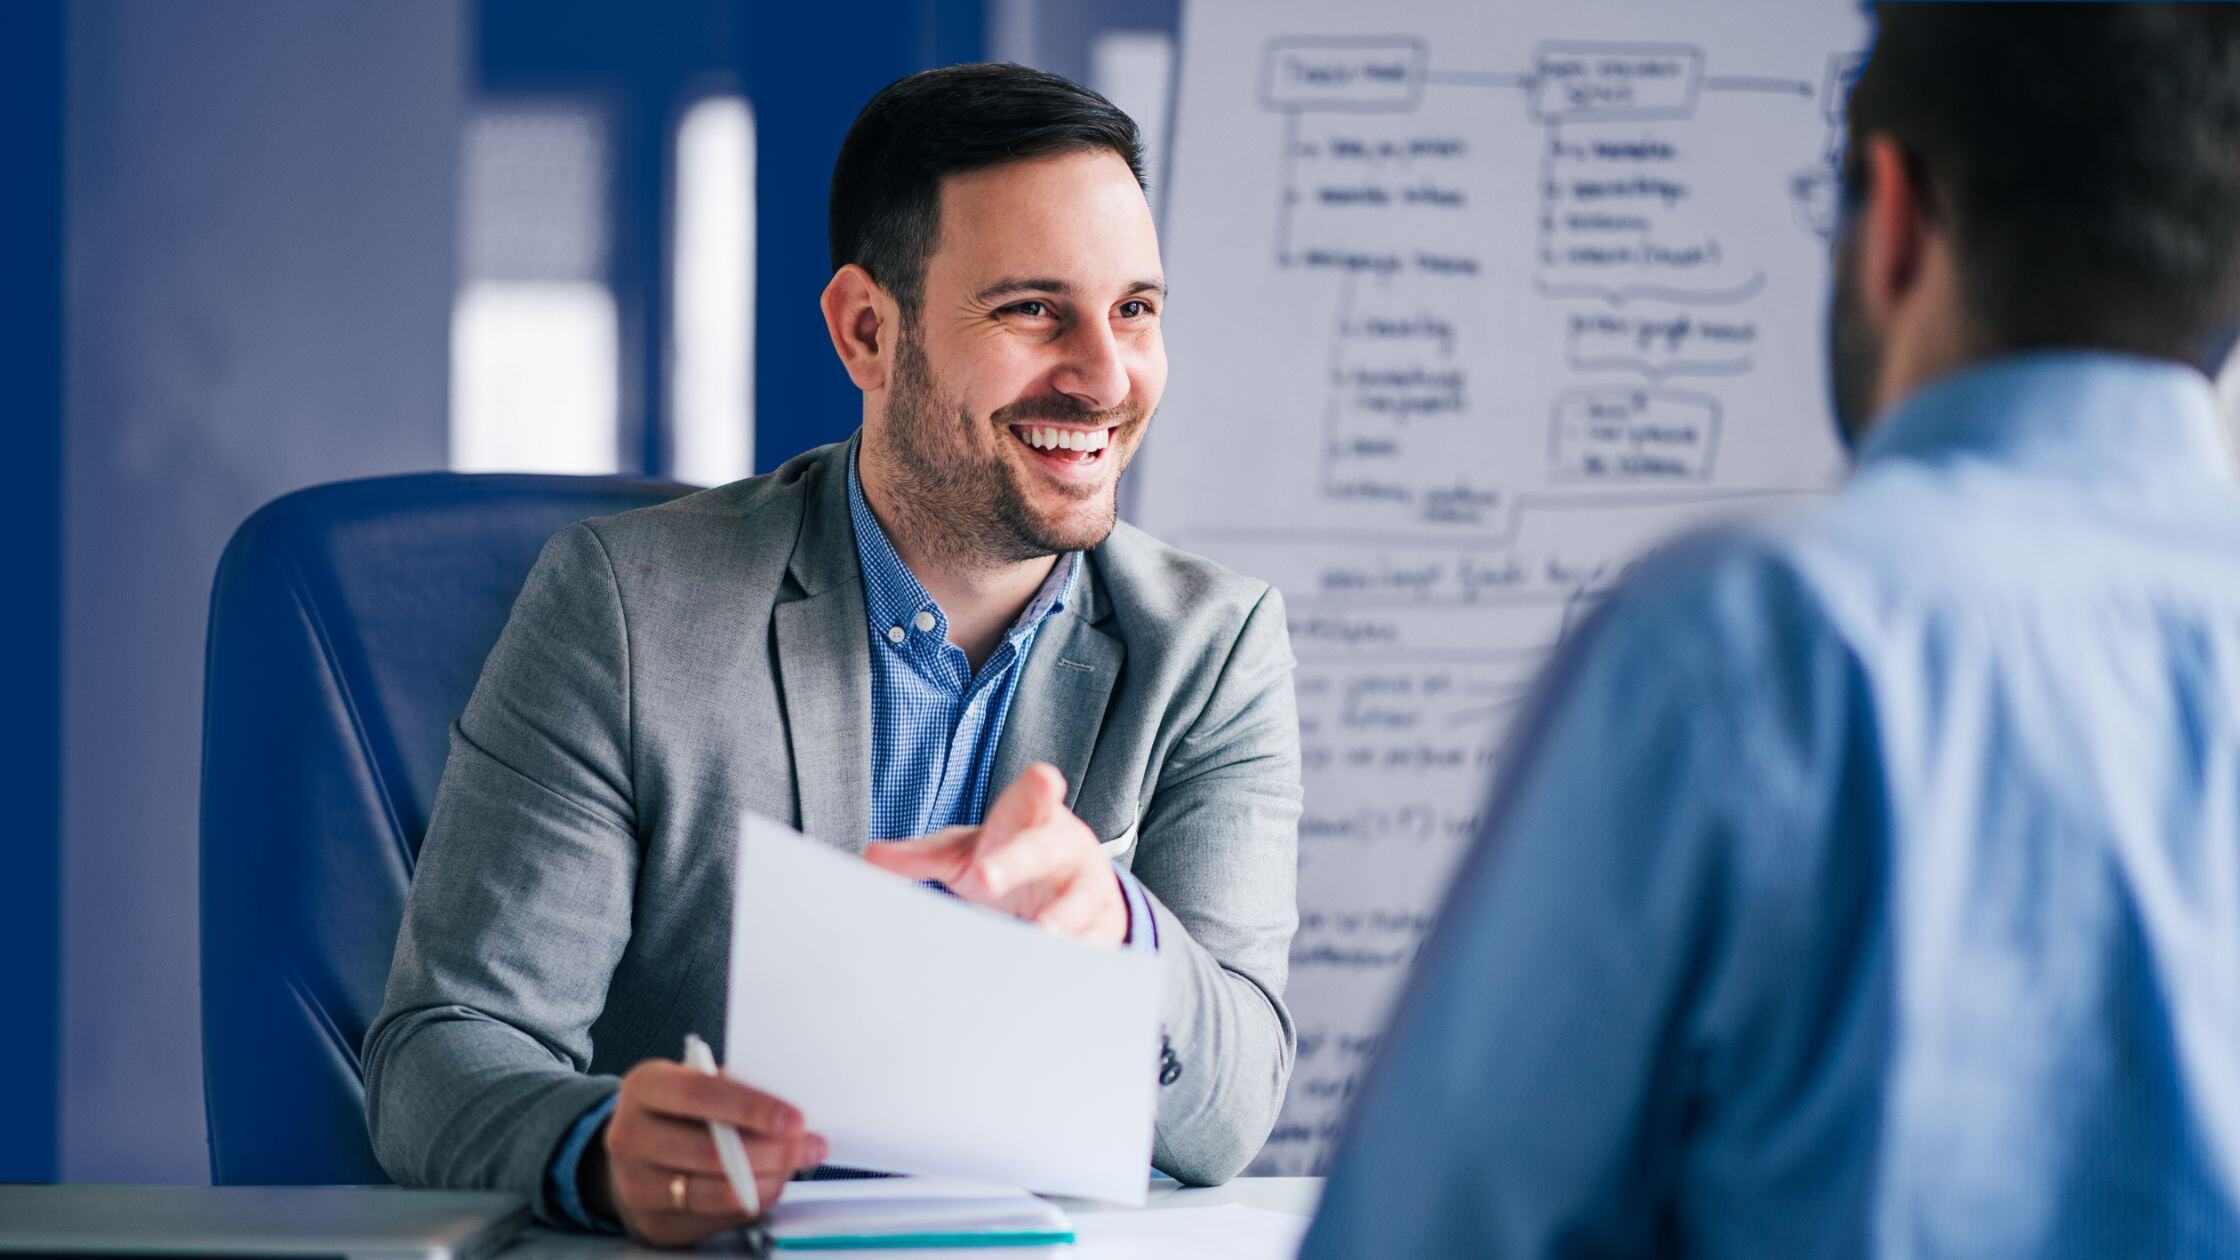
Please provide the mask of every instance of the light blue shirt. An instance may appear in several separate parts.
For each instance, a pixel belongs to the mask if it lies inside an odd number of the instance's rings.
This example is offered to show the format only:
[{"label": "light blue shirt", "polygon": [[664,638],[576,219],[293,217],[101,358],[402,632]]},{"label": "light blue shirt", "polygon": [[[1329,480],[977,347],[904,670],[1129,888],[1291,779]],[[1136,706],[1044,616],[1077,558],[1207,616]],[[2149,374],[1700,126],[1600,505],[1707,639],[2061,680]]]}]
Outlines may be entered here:
[{"label": "light blue shirt", "polygon": [[1932,385],[1871,431],[1850,486],[1804,519],[1702,536],[1650,561],[1560,652],[1364,1089],[1304,1255],[1403,1257],[1678,1254],[1734,1257],[2240,1255],[2240,498],[2207,379],[2177,366],[2111,355],[2039,354],[2007,358]]},{"label": "light blue shirt", "polygon": [[1001,642],[976,672],[963,650],[948,640],[948,617],[898,555],[867,503],[853,452],[849,461],[849,503],[866,603],[873,731],[872,752],[871,840],[880,841],[923,836],[950,825],[977,825],[984,816],[995,754],[1023,665],[1044,622],[1066,606],[1082,560],[1078,551],[1060,557],[1038,591],[1006,631]]},{"label": "light blue shirt", "polygon": [[[866,604],[872,707],[870,840],[883,841],[926,835],[949,825],[978,825],[988,804],[992,766],[1018,682],[1040,627],[1065,607],[1082,563],[1081,552],[1065,554],[977,672],[961,649],[947,641],[947,617],[900,558],[866,502],[852,451],[849,462],[849,502]],[[612,1095],[572,1124],[548,1168],[547,1194],[562,1218],[582,1228],[613,1231],[615,1224],[593,1218],[580,1198],[578,1175],[583,1155],[615,1104]],[[1129,921],[1123,940],[1130,949],[1153,952],[1158,944],[1147,892],[1129,871],[1113,866]]]}]

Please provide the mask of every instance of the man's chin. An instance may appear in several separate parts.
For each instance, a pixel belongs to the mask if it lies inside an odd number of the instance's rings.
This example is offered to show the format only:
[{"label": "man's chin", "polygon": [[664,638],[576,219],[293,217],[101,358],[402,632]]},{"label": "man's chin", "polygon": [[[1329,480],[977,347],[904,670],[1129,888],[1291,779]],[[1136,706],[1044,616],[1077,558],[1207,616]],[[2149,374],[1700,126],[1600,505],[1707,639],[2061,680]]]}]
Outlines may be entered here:
[{"label": "man's chin", "polygon": [[1117,523],[1113,495],[1108,489],[1086,500],[1074,500],[1058,505],[1028,503],[1013,521],[1014,531],[1024,545],[1037,555],[1053,555],[1093,549],[1108,538]]},{"label": "man's chin", "polygon": [[1105,541],[1116,524],[1116,478],[1106,477],[1090,483],[1054,484],[1031,469],[1016,469],[1011,477],[1010,502],[997,510],[1020,539],[1044,555],[1091,549]]},{"label": "man's chin", "polygon": [[1037,543],[1048,548],[1052,555],[1094,549],[1109,537],[1116,525],[1116,514],[1107,506],[1102,512],[1094,514],[1077,513],[1060,520],[1043,519],[1039,524]]}]

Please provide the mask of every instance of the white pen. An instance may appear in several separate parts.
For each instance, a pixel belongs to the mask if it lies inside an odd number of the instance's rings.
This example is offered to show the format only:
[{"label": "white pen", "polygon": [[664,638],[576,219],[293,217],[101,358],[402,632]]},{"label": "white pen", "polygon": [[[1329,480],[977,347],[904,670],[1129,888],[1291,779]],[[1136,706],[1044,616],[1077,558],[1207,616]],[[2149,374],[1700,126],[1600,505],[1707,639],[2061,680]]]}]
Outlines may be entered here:
[{"label": "white pen", "polygon": [[[727,1178],[744,1209],[749,1215],[760,1215],[761,1206],[753,1172],[738,1132],[733,1126],[710,1120],[708,1124]],[[719,1071],[710,1046],[696,1034],[687,1032],[684,1042],[683,1061],[687,1067],[716,1076]]]}]

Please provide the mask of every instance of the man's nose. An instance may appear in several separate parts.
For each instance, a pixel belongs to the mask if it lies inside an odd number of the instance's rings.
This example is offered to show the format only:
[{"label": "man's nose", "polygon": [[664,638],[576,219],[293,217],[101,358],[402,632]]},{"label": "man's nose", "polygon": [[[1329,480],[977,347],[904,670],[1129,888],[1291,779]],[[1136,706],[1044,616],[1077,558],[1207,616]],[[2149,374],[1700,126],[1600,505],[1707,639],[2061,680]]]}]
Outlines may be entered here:
[{"label": "man's nose", "polygon": [[1053,382],[1056,389],[1099,412],[1118,406],[1130,393],[1130,380],[1121,344],[1105,320],[1080,321],[1063,342],[1064,360]]}]

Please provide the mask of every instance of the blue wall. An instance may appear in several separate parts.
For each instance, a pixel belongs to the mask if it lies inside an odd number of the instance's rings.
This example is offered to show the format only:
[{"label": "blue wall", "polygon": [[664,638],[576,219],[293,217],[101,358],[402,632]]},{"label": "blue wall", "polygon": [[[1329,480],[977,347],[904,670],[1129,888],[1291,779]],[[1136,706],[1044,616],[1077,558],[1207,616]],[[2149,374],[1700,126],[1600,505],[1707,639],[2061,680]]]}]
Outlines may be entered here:
[{"label": "blue wall", "polygon": [[9,540],[11,611],[0,628],[0,798],[9,804],[0,849],[0,1007],[10,1027],[0,1048],[0,1181],[51,1181],[57,1168],[59,1022],[61,543],[63,132],[64,0],[20,0],[0,23],[0,115],[10,123],[8,212],[0,218],[0,338],[8,390],[8,457],[0,472],[0,536]]},{"label": "blue wall", "polygon": [[867,13],[853,5],[811,3],[758,7],[743,30],[746,89],[755,110],[757,131],[755,377],[756,471],[768,471],[807,448],[846,437],[861,421],[861,397],[836,361],[817,303],[831,274],[826,233],[827,194],[834,156],[857,112],[882,86],[906,74],[928,67],[979,60],[984,56],[983,5],[976,0],[902,0]]},{"label": "blue wall", "polygon": [[231,532],[262,502],[311,483],[444,465],[459,143],[469,65],[465,0],[302,3],[292,0],[67,0],[67,418],[64,434],[63,990],[60,1173],[68,1181],[196,1182],[207,1178],[199,1030],[198,808],[204,627],[216,561]]}]

